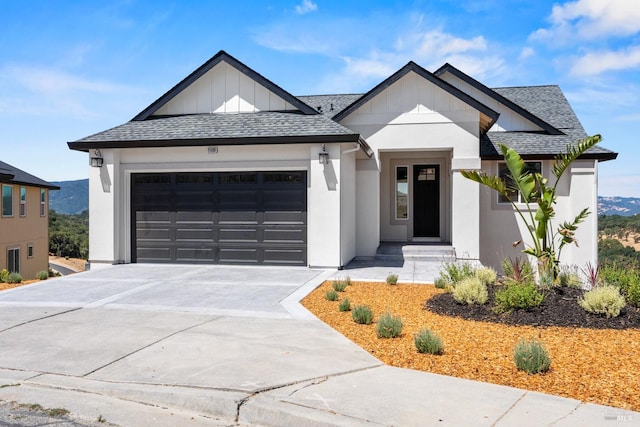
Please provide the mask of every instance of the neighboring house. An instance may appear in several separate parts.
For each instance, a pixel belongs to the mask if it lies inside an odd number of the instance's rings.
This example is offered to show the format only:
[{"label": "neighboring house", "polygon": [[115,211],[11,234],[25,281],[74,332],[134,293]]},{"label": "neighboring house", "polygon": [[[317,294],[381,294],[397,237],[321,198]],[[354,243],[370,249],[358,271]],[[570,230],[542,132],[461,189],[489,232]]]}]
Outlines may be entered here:
[{"label": "neighboring house", "polygon": [[[519,252],[511,244],[521,238],[521,227],[511,207],[490,191],[461,176],[462,169],[481,169],[491,173],[503,173],[496,143],[503,142],[516,147],[526,158],[529,166],[549,177],[553,156],[586,134],[558,86],[490,89],[448,64],[433,73],[411,62],[365,94],[343,95],[294,96],[221,50],[220,52],[125,124],[70,143],[69,148],[88,152],[95,168],[90,168],[90,260],[93,264],[143,262],[279,264],[342,267],[355,257],[374,257],[381,242],[388,241],[449,245],[459,258],[478,259],[486,264],[498,265],[501,257]],[[597,162],[616,158],[616,153],[596,146],[572,166],[559,188],[558,219],[570,219],[588,205],[593,213],[576,233],[580,246],[566,249],[562,260],[578,264],[597,260]]]},{"label": "neighboring house", "polygon": [[58,190],[59,188],[19,169],[0,161],[1,212],[0,221],[0,270],[5,269],[11,272],[16,272],[26,279],[35,279],[38,271],[48,271],[48,252],[49,248],[48,213],[49,190]]}]

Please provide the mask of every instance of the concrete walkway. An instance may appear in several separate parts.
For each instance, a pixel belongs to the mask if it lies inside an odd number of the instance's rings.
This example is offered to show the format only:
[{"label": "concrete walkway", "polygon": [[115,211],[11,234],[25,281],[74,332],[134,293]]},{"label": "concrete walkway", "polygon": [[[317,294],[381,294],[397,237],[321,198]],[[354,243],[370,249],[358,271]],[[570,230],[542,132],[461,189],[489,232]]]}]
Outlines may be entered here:
[{"label": "concrete walkway", "polygon": [[[352,266],[342,271],[261,267],[122,265],[83,273],[0,292],[0,400],[34,403],[50,408],[61,407],[92,422],[99,418],[120,426],[223,426],[232,425],[305,426],[413,425],[508,426],[616,426],[611,420],[625,421],[623,425],[640,425],[640,414],[512,388],[386,366],[314,317],[297,302],[323,281],[332,277],[385,280],[389,266]],[[400,280],[429,282],[435,265],[415,265],[404,272],[400,266]]]}]

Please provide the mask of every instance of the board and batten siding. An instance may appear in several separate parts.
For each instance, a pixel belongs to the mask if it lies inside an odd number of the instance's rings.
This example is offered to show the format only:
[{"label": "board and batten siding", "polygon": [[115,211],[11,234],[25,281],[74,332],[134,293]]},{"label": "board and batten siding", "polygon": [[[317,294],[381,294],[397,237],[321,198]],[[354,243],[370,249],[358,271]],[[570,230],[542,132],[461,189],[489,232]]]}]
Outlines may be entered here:
[{"label": "board and batten siding", "polygon": [[154,116],[188,114],[227,113],[256,112],[263,111],[280,111],[297,110],[293,106],[277,95],[233,67],[224,62],[220,62],[160,108],[154,114]]}]

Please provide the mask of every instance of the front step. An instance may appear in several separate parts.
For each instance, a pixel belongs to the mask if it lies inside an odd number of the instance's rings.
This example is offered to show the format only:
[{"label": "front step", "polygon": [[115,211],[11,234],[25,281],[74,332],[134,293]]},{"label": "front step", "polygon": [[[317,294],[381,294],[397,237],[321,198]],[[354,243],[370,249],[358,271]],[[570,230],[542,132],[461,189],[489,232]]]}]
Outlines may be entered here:
[{"label": "front step", "polygon": [[376,254],[376,260],[385,261],[435,261],[439,262],[452,261],[456,259],[455,249],[451,245],[440,243],[423,243],[419,244],[415,243],[399,242],[381,242]]}]

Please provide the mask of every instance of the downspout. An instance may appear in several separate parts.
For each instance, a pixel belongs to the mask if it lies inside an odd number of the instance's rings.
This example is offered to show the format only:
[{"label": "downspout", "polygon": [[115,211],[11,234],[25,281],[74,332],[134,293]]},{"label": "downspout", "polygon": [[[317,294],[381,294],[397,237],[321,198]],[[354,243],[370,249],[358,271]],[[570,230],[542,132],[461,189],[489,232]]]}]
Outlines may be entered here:
[{"label": "downspout", "polygon": [[356,142],[355,145],[356,145],[355,148],[350,149],[342,152],[341,154],[346,154],[358,151],[361,149],[360,143]]}]

